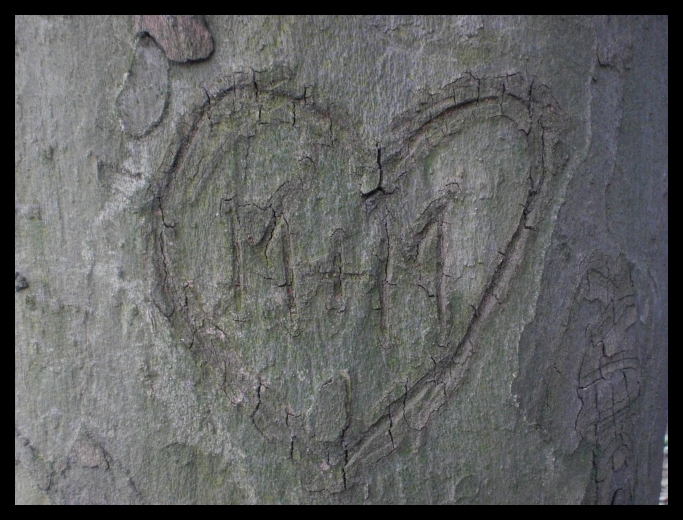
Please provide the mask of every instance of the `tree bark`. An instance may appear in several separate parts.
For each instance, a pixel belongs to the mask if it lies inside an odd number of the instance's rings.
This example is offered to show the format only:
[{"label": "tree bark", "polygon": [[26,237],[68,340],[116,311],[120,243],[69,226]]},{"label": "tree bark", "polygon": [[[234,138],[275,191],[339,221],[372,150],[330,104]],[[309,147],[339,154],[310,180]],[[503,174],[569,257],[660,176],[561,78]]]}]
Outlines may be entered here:
[{"label": "tree bark", "polygon": [[15,17],[15,503],[657,503],[668,405],[668,18],[354,17],[206,17],[161,15],[128,17]]}]

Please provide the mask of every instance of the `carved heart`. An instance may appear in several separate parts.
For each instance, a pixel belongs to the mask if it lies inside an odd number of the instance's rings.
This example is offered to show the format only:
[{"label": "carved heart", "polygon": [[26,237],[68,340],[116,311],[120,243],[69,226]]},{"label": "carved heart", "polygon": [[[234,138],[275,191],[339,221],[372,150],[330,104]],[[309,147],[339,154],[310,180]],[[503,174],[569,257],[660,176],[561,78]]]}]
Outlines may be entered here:
[{"label": "carved heart", "polygon": [[159,267],[167,300],[159,300],[181,340],[217,371],[221,389],[235,405],[248,403],[253,424],[266,438],[284,443],[310,464],[321,464],[320,481],[307,483],[312,490],[344,487],[353,469],[389,454],[424,425],[458,385],[477,346],[478,331],[504,297],[508,282],[524,255],[525,242],[536,219],[543,218],[540,201],[546,196],[553,162],[551,155],[561,121],[560,111],[545,88],[532,88],[520,75],[487,80],[461,78],[399,121],[386,141],[373,148],[363,144],[340,115],[326,112],[305,98],[295,98],[272,86],[246,81],[215,94],[184,140],[160,198]]}]

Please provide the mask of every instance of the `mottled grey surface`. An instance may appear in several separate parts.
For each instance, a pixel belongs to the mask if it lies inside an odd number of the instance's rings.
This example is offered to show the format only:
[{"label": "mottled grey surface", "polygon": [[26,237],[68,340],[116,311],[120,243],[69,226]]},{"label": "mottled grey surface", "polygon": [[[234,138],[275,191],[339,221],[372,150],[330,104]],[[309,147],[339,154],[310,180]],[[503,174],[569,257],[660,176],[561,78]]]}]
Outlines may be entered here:
[{"label": "mottled grey surface", "polygon": [[206,61],[175,64],[149,36],[138,37],[131,17],[15,17],[15,501],[19,503],[657,503],[668,389],[668,18],[355,17],[206,17],[206,23],[215,50]]}]

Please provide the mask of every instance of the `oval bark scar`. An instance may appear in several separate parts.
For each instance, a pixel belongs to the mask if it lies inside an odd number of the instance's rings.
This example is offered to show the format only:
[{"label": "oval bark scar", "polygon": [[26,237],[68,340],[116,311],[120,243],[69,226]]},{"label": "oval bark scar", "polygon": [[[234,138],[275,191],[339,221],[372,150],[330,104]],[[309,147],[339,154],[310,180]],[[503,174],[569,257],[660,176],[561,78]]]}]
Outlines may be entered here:
[{"label": "oval bark scar", "polygon": [[162,120],[168,93],[168,62],[163,52],[157,45],[152,38],[145,36],[138,41],[131,67],[127,73],[124,85],[116,101],[116,105],[124,132],[139,137],[147,133]]}]

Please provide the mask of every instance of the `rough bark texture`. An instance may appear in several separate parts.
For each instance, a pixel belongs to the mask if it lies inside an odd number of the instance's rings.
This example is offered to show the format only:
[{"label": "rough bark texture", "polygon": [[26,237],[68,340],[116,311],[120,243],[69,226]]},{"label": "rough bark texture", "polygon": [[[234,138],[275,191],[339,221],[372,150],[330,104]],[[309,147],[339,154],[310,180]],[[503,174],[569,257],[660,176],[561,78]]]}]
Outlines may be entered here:
[{"label": "rough bark texture", "polygon": [[496,17],[234,18],[159,15],[115,18],[23,17],[15,18],[15,502],[27,503],[658,503],[668,392],[668,20],[664,18],[500,18]]}]

